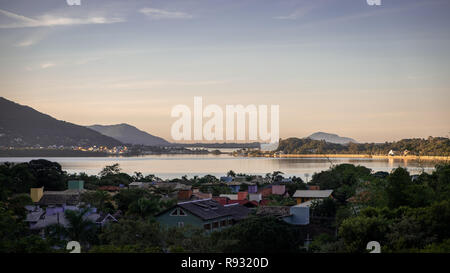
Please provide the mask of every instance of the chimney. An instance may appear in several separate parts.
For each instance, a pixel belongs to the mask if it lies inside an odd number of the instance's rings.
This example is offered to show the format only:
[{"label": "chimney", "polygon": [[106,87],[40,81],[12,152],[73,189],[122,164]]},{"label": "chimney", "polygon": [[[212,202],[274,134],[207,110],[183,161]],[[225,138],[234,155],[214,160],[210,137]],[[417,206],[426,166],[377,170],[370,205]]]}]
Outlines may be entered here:
[{"label": "chimney", "polygon": [[68,183],[68,189],[71,190],[75,190],[82,191],[84,188],[84,181],[82,180],[69,180]]},{"label": "chimney", "polygon": [[44,187],[40,187],[42,188],[31,188],[30,191],[30,196],[33,202],[36,203],[41,199],[43,195]]}]

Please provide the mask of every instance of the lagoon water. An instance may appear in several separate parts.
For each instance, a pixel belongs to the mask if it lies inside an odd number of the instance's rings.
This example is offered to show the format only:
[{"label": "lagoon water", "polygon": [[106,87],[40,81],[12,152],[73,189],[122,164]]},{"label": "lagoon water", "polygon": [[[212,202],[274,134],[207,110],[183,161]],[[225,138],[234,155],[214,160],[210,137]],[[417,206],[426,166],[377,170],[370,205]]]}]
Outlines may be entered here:
[{"label": "lagoon water", "polygon": [[[98,174],[104,166],[119,163],[122,171],[127,173],[132,174],[136,171],[141,172],[145,175],[150,174],[154,174],[161,178],[179,178],[184,175],[191,177],[196,175],[201,176],[208,174],[214,175],[218,177],[224,175],[230,170],[240,173],[265,175],[267,173],[275,171],[281,171],[285,173],[285,177],[294,176],[300,177],[305,180],[307,176],[310,178],[314,173],[330,168],[331,164],[326,158],[268,158],[246,157],[236,157],[226,154],[217,155],[208,154],[204,155],[153,155],[134,157],[50,157],[45,159],[60,163],[65,171],[69,173],[77,173],[84,172],[88,174]],[[434,169],[435,163],[431,162],[420,162],[409,160],[401,160],[358,158],[331,158],[332,164],[352,163],[350,164],[366,166],[374,171],[385,171],[389,172],[394,168],[401,166],[407,168],[411,174],[417,174],[423,170],[430,173]],[[0,159],[0,162],[26,162],[37,158],[21,157],[5,157]]]}]

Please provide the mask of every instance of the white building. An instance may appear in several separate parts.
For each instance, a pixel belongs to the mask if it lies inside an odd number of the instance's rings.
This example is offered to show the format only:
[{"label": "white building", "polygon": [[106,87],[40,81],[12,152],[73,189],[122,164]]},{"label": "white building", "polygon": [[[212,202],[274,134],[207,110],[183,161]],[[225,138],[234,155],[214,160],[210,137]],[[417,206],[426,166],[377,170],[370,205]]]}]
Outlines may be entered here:
[{"label": "white building", "polygon": [[259,203],[262,199],[262,194],[260,193],[249,193],[249,197],[248,200],[251,201],[255,201]]}]

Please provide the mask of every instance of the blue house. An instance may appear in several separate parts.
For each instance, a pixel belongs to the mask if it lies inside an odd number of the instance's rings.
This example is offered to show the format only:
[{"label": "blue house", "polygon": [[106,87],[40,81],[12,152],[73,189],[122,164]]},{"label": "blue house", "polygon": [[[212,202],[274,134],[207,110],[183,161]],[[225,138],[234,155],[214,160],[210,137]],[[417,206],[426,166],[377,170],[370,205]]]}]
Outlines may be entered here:
[{"label": "blue house", "polygon": [[239,192],[240,188],[240,185],[229,185],[229,187],[233,193],[235,193]]},{"label": "blue house", "polygon": [[258,189],[257,185],[248,185],[248,191],[249,195],[251,193],[257,193]]},{"label": "blue house", "polygon": [[302,204],[291,206],[289,210],[291,215],[284,217],[283,216],[283,220],[288,223],[294,225],[308,225],[310,222],[310,209],[311,201],[309,201]]},{"label": "blue house", "polygon": [[229,176],[222,176],[221,178],[220,176],[220,181],[223,182],[227,182],[225,183],[231,182],[233,181],[233,177]]}]

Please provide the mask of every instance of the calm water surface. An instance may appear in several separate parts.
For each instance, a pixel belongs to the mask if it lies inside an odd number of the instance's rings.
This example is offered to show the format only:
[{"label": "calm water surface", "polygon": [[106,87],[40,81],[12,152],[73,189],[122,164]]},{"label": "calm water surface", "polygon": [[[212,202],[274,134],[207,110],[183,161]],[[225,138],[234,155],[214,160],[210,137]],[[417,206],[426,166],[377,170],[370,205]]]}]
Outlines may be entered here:
[{"label": "calm water surface", "polygon": [[[219,176],[223,176],[230,170],[240,173],[265,175],[266,173],[276,171],[281,171],[287,175],[284,176],[294,176],[305,178],[330,167],[330,163],[327,159],[317,158],[258,158],[236,157],[228,155],[209,155],[153,155],[137,157],[50,157],[45,159],[58,162],[62,165],[63,169],[69,173],[75,173],[84,172],[88,174],[98,174],[104,166],[119,163],[122,171],[127,173],[132,174],[136,171],[141,172],[145,175],[152,174],[162,178],[178,178],[184,175],[191,177],[196,175],[201,176],[208,174]],[[365,166],[375,171],[385,171],[389,172],[398,166],[405,167],[413,174],[420,173],[423,167],[426,172],[432,172],[435,163],[429,162],[421,163],[414,161],[379,159],[331,158],[333,164],[351,163],[352,164]],[[0,162],[26,162],[37,158],[23,157],[13,157],[9,158],[0,158]]]}]

